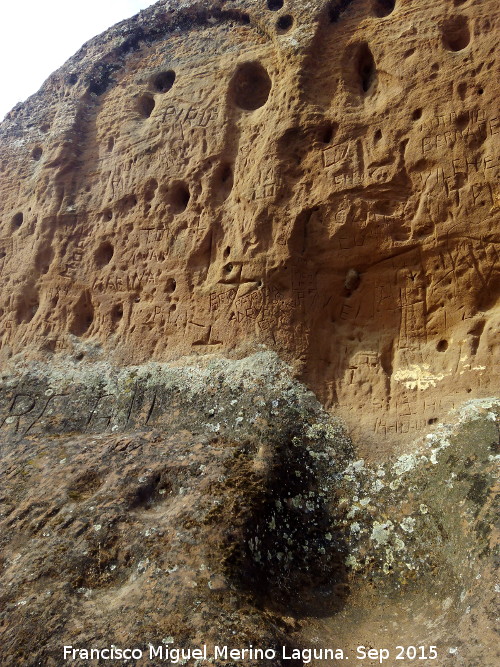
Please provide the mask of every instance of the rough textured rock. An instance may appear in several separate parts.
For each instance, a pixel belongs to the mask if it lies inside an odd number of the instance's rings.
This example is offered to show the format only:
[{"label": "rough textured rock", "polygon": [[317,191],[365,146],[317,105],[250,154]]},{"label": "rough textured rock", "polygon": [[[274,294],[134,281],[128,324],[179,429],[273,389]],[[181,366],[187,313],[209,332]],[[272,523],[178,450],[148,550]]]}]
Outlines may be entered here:
[{"label": "rough textured rock", "polygon": [[341,647],[354,659],[356,646],[389,647],[395,665],[395,646],[438,646],[438,665],[498,665],[494,571],[498,568],[498,441],[499,320],[498,57],[500,10],[495,0],[251,0],[161,2],[87,43],[26,102],[16,107],[0,126],[0,361],[0,426],[2,479],[1,664],[60,665],[62,643],[99,647],[213,643]]},{"label": "rough textured rock", "polygon": [[[1,474],[5,482],[1,498],[2,572],[1,602],[2,664],[62,664],[62,646],[81,648],[134,647],[144,650],[145,660],[126,664],[148,664],[148,645],[193,648],[204,644],[276,648],[276,659],[264,661],[268,665],[306,665],[308,660],[281,660],[280,649],[341,647],[352,660],[358,645],[390,648],[394,659],[397,645],[437,646],[440,665],[496,665],[499,657],[493,627],[496,614],[495,562],[498,558],[498,518],[499,400],[473,400],[404,455],[372,466],[357,458],[345,430],[323,410],[313,394],[290,378],[289,370],[271,353],[260,353],[239,361],[212,360],[202,367],[153,365],[116,370],[108,365],[29,365],[16,384],[4,382],[3,401],[17,404],[19,417],[7,417]],[[243,664],[258,665],[263,661],[246,659]],[[239,664],[218,659],[216,665]]]},{"label": "rough textured rock", "polygon": [[77,352],[90,339],[120,364],[162,361],[190,353],[241,353],[261,341],[297,365],[297,371],[324,403],[343,415],[360,441],[372,450],[410,438],[470,395],[485,396],[498,384],[498,188],[498,5],[497,1],[363,0],[324,3],[288,0],[279,11],[260,2],[162,2],[91,41],[47,81],[38,94],[12,111],[0,129],[3,269],[5,285],[2,296],[3,353]]}]

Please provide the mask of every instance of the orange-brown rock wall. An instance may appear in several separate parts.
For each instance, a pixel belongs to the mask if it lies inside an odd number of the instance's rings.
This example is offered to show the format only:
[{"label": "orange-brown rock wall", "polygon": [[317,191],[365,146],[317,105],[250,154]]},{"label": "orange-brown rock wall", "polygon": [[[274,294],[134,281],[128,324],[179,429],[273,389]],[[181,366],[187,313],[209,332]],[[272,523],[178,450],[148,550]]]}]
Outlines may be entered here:
[{"label": "orange-brown rock wall", "polygon": [[498,188],[500,115],[498,106],[500,11],[497,0],[357,0],[325,3],[286,0],[285,4],[243,1],[160,3],[90,42],[47,81],[39,93],[12,111],[0,128],[0,187],[1,355],[43,357],[53,354],[87,355],[97,349],[120,365],[196,354],[245,354],[261,344],[278,351],[328,406],[344,416],[360,443],[371,449],[411,438],[465,398],[489,395],[498,384],[499,196]]}]

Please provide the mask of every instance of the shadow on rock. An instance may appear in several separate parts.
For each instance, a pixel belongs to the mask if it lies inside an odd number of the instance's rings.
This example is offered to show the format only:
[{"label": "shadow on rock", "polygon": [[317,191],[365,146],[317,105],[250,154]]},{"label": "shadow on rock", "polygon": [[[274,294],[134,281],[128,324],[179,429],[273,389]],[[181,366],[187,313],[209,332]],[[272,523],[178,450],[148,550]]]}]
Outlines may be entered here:
[{"label": "shadow on rock", "polygon": [[257,607],[286,616],[331,616],[342,609],[349,594],[346,560],[348,555],[346,539],[338,517],[332,509],[332,500],[335,496],[336,467],[345,454],[347,441],[340,428],[337,433],[337,443],[320,430],[313,438],[293,435],[284,438],[267,451],[265,446],[253,461],[253,469],[242,463],[237,471],[233,470],[233,483],[240,487],[236,497],[244,498],[245,507],[236,511],[232,506],[233,528],[225,534],[230,554],[226,560],[226,565],[234,582],[250,596]]}]

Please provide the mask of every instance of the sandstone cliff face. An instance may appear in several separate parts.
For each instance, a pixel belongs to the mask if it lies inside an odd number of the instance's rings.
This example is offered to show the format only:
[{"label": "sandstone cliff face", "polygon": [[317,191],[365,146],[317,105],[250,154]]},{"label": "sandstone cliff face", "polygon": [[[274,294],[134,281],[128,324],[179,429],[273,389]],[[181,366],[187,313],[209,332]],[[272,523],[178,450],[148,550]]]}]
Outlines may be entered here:
[{"label": "sandstone cliff face", "polygon": [[243,354],[261,342],[295,364],[298,373],[326,404],[344,415],[359,441],[371,451],[412,438],[466,397],[486,395],[498,384],[498,173],[498,2],[379,0],[268,3],[260,2],[162,2],[86,44],[35,96],[12,112],[1,126],[2,353],[7,356],[29,350],[31,355],[85,354],[86,344],[98,345],[119,364],[166,360],[186,354]]},{"label": "sandstone cliff face", "polygon": [[0,126],[0,433],[2,478],[7,481],[0,497],[2,664],[60,665],[62,644],[98,647],[215,643],[343,647],[353,659],[356,646],[437,645],[440,665],[498,665],[495,641],[495,564],[498,558],[498,445],[499,315],[499,113],[498,106],[500,10],[495,0],[261,0],[160,2],[87,43],[25,103],[16,107]]}]

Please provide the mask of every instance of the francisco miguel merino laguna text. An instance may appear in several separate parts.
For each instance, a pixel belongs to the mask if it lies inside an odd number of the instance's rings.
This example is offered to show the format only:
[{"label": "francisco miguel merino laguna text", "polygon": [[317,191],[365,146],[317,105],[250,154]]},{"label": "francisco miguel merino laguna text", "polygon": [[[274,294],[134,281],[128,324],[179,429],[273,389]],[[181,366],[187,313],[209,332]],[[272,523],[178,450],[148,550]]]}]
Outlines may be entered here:
[{"label": "francisco miguel merino laguna text", "polygon": [[139,648],[120,648],[113,645],[109,648],[95,649],[76,648],[70,645],[65,645],[63,649],[63,658],[68,661],[81,660],[126,660],[130,659],[139,660],[145,657],[158,660],[168,661],[172,664],[177,664],[189,660],[202,659],[206,660],[210,657],[226,660],[274,660],[279,655],[284,660],[301,659],[305,664],[310,663],[312,659],[320,660],[335,659],[343,660],[345,656],[342,649],[305,648],[300,649],[283,646],[280,651],[272,648],[255,648],[251,645],[247,648],[232,648],[225,645],[215,645],[210,653],[207,645],[197,648],[175,648],[165,645],[154,646],[150,644],[146,651]]}]

